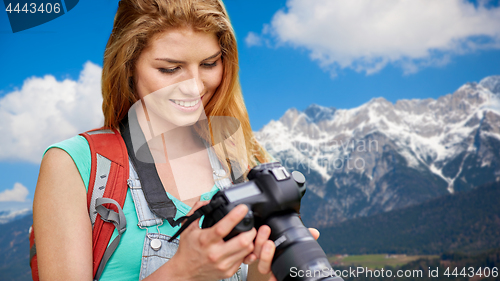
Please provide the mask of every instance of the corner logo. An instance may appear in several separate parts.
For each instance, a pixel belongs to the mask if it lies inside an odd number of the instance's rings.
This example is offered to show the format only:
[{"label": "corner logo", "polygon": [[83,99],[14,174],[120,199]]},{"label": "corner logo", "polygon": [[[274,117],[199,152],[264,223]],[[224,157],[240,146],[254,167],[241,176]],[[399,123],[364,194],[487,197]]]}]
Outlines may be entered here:
[{"label": "corner logo", "polygon": [[50,21],[63,15],[71,10],[78,4],[79,0],[24,0],[3,0],[5,5],[5,10],[8,16],[12,31],[14,33],[28,29]]}]

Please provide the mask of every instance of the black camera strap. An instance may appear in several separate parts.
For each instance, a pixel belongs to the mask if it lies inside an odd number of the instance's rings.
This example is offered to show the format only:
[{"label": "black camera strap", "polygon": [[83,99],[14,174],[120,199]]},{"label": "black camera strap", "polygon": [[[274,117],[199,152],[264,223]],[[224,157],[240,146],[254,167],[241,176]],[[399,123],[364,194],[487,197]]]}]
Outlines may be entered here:
[{"label": "black camera strap", "polygon": [[129,114],[131,118],[130,119],[126,116],[120,124],[120,131],[126,145],[129,157],[137,172],[145,198],[151,211],[159,217],[165,219],[174,227],[180,224],[182,219],[174,220],[177,210],[173,202],[167,195],[157,172],[155,164],[144,135],[141,130],[134,131],[134,137],[139,137],[144,145],[141,148],[141,158],[144,157],[144,159],[138,160],[134,151],[132,143],[132,138],[130,128],[130,124],[135,128],[140,128],[134,111],[132,110]]},{"label": "black camera strap", "polygon": [[171,242],[181,234],[188,226],[199,218],[210,213],[214,210],[221,206],[225,201],[222,197],[217,197],[212,200],[209,204],[203,206],[198,209],[190,216],[184,216],[179,218],[176,222],[179,221],[186,220],[182,225],[180,229],[167,241]]}]

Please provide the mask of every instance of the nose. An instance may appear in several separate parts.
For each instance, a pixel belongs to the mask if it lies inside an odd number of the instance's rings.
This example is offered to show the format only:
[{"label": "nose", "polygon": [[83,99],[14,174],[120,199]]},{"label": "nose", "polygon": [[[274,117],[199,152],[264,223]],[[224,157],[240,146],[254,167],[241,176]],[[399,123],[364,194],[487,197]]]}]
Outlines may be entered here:
[{"label": "nose", "polygon": [[204,88],[204,84],[202,79],[199,73],[198,72],[193,76],[193,80],[194,79],[198,90],[197,95],[200,96],[203,94]]},{"label": "nose", "polygon": [[199,82],[197,82],[195,78],[191,78],[191,79],[186,80],[179,83],[177,87],[178,89],[182,94],[182,95],[186,96],[190,98],[196,98],[200,96],[202,91],[199,86]]},{"label": "nose", "polygon": [[203,80],[198,71],[198,69],[193,69],[193,71],[190,71],[188,80],[185,81],[181,83],[181,87],[180,88],[183,94],[188,95],[194,97],[198,97],[202,95],[204,90],[204,85]]}]

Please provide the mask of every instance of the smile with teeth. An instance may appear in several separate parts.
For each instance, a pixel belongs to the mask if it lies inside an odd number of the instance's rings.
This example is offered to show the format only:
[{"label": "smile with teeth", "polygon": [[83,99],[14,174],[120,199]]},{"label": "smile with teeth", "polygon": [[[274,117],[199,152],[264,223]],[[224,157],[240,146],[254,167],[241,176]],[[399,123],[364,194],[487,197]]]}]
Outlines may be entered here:
[{"label": "smile with teeth", "polygon": [[197,105],[200,100],[198,99],[195,100],[190,102],[178,100],[170,100],[180,106],[188,108]]}]

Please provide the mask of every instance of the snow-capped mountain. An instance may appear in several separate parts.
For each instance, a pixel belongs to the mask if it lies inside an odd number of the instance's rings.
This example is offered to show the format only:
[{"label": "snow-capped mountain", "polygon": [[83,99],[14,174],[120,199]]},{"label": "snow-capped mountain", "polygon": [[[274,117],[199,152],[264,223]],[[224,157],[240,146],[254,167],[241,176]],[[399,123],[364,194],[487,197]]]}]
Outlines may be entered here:
[{"label": "snow-capped mountain", "polygon": [[18,219],[32,213],[32,210],[29,208],[25,208],[27,209],[15,210],[10,210],[0,211],[0,224],[4,224]]},{"label": "snow-capped mountain", "polygon": [[338,109],[312,105],[303,112],[293,109],[288,110],[279,121],[272,121],[255,134],[257,138],[271,154],[278,158],[289,170],[299,170],[306,175],[309,190],[303,203],[303,217],[316,226],[326,226],[351,218],[370,215],[420,203],[445,194],[467,190],[488,182],[500,181],[500,76],[490,76],[477,83],[466,83],[455,92],[436,99],[414,100],[399,100],[394,104],[382,98],[375,98],[359,107],[351,109]]}]

